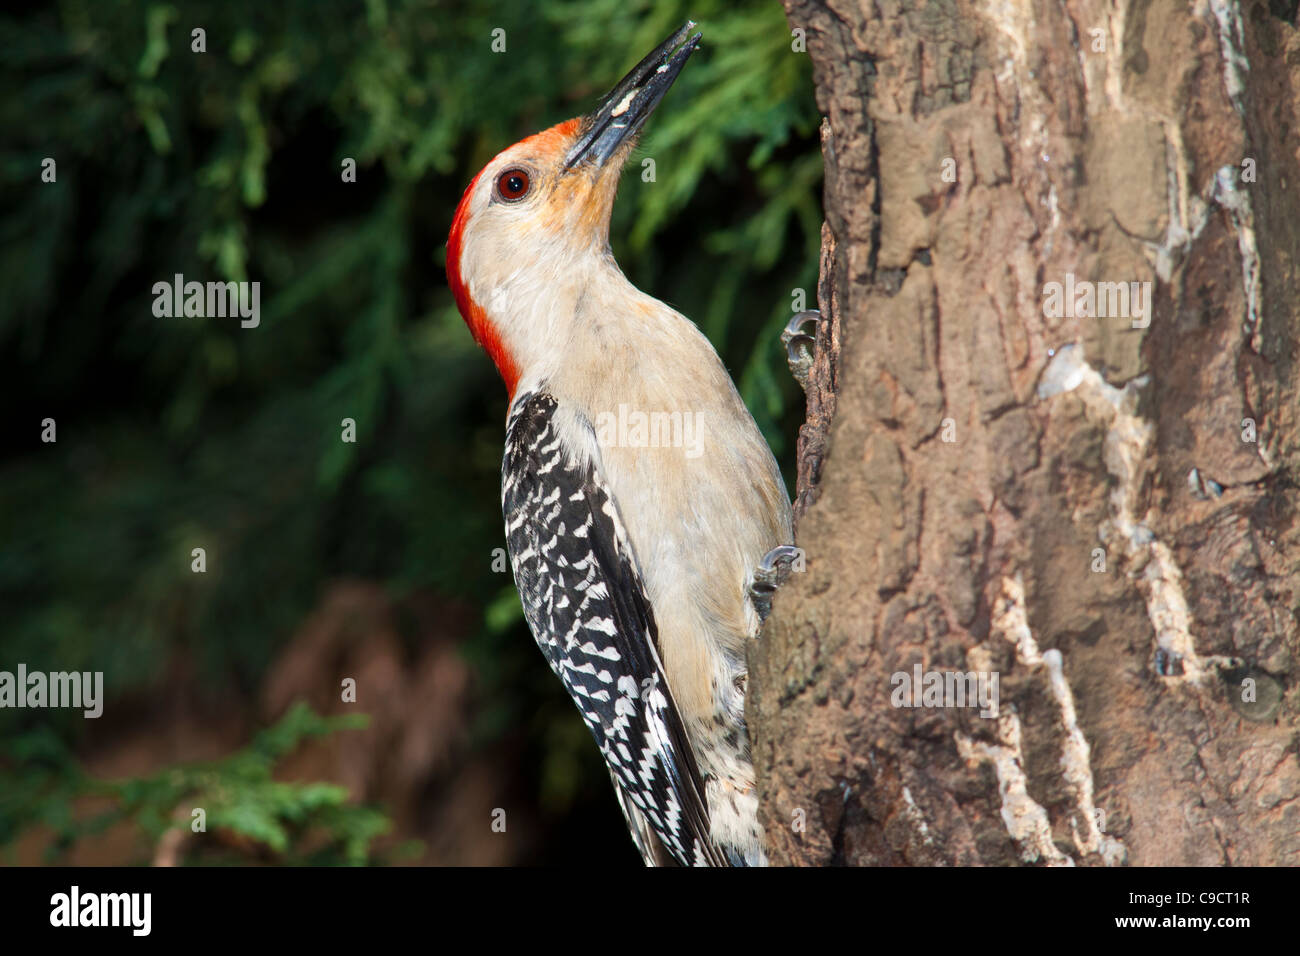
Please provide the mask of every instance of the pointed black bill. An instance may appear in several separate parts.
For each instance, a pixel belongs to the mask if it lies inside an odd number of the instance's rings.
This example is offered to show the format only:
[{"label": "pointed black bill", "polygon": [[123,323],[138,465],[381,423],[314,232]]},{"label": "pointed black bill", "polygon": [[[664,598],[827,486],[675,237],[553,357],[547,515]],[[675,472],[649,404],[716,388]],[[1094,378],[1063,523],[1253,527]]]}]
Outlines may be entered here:
[{"label": "pointed black bill", "polygon": [[580,135],[566,156],[563,168],[567,170],[581,163],[603,166],[625,142],[634,137],[661,100],[697,46],[702,34],[697,33],[687,38],[695,23],[689,20],[685,25],[644,58],[602,101],[598,108],[583,119]]}]

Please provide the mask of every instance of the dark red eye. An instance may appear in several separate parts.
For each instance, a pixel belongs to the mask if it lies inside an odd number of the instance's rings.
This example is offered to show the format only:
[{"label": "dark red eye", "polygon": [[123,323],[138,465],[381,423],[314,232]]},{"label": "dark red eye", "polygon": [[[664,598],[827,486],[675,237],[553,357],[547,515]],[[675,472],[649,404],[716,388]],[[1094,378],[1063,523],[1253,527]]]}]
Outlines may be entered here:
[{"label": "dark red eye", "polygon": [[530,179],[527,173],[521,169],[511,169],[501,174],[497,181],[497,190],[502,199],[511,202],[519,201],[526,196],[530,188]]}]

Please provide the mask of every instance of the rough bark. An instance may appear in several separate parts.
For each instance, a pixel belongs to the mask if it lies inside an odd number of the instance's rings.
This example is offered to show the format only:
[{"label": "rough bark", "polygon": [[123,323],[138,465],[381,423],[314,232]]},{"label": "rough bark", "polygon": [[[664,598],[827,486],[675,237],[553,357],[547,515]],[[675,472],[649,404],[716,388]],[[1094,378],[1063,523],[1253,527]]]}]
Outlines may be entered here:
[{"label": "rough bark", "polygon": [[[825,125],[826,203],[817,364],[800,454],[797,540],[807,564],[781,591],[752,663],[749,707],[764,820],[776,864],[1300,864],[1300,690],[1300,527],[1296,520],[1300,466],[1300,278],[1295,264],[1300,243],[1300,42],[1293,3],[1257,0],[785,0],[791,27],[805,30]],[[985,719],[972,706],[894,707],[895,678],[921,669],[1000,676],[998,717]],[[1092,282],[1151,282],[1151,319],[1055,315],[1046,293],[1069,275]]]}]

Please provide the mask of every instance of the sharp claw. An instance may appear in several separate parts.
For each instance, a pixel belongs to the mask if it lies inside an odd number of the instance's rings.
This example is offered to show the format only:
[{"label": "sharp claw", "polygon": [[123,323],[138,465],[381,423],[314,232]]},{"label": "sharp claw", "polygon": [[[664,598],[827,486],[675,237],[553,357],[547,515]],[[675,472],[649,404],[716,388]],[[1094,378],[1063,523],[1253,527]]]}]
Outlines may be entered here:
[{"label": "sharp claw", "polygon": [[814,336],[803,331],[803,326],[820,321],[820,312],[813,310],[796,313],[782,331],[781,338],[787,349],[788,356],[791,361],[797,361],[802,359],[802,351],[796,351],[804,348],[811,349],[815,341]]},{"label": "sharp claw", "polygon": [[[802,553],[799,548],[788,545],[781,545],[768,552],[761,560],[756,571],[762,573],[764,581],[769,580],[768,575],[780,573],[781,562],[793,563]],[[772,585],[773,591],[780,582],[778,581]],[[785,572],[788,574],[788,567]]]},{"label": "sharp claw", "polygon": [[794,314],[785,327],[782,335],[783,339],[798,334],[808,334],[802,332],[802,327],[810,322],[818,322],[821,318],[820,310],[805,310]]},{"label": "sharp claw", "polygon": [[814,359],[815,336],[803,331],[805,325],[820,321],[820,312],[815,310],[807,310],[794,315],[782,331],[781,338],[787,350],[787,360],[792,374],[806,392],[809,382],[809,376]]},{"label": "sharp claw", "polygon": [[751,600],[759,616],[760,622],[765,620],[771,610],[772,596],[790,575],[794,562],[802,558],[803,552],[795,546],[782,545],[773,549],[763,556],[753,573],[753,580],[749,588]]}]

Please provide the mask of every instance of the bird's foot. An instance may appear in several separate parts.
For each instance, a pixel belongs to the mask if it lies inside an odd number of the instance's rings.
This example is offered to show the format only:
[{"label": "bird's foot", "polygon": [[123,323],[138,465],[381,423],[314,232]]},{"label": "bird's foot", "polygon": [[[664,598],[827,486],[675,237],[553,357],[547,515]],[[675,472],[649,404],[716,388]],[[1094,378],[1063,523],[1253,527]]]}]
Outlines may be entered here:
[{"label": "bird's foot", "polygon": [[810,323],[814,325],[822,318],[818,310],[807,310],[795,314],[782,331],[781,338],[787,350],[787,361],[792,374],[806,393],[809,386],[810,373],[814,362],[814,335],[804,331],[804,327]]},{"label": "bird's foot", "polygon": [[777,589],[787,580],[793,569],[803,570],[803,551],[796,547],[782,544],[768,552],[760,561],[753,573],[753,579],[749,589],[750,597],[761,622],[765,621],[771,610],[772,598]]}]

